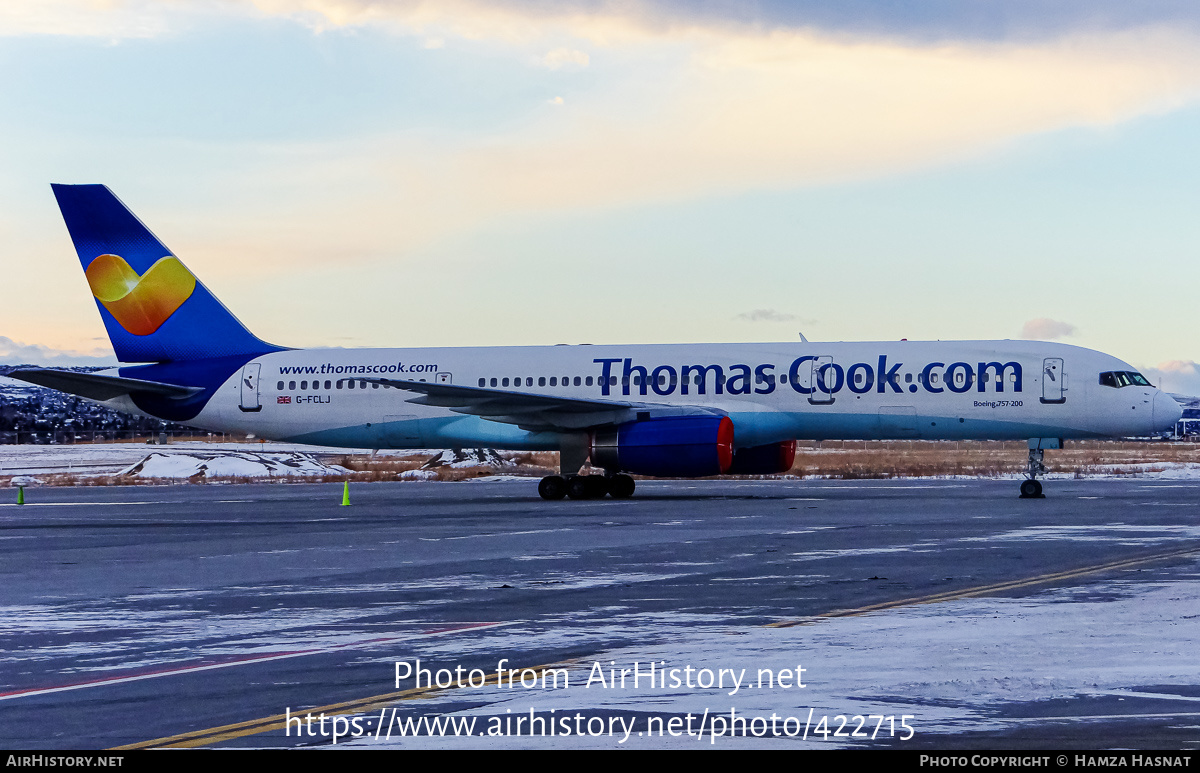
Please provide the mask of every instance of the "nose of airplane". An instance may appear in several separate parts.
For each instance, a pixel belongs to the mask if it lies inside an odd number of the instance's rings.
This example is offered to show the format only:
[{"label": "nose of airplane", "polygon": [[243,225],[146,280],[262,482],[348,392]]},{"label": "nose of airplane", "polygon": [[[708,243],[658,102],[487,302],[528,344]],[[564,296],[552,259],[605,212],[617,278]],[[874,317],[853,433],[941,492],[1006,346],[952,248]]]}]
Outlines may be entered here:
[{"label": "nose of airplane", "polygon": [[1183,412],[1181,406],[1166,392],[1158,390],[1153,398],[1152,409],[1152,416],[1153,426],[1156,431],[1169,431],[1181,417]]}]

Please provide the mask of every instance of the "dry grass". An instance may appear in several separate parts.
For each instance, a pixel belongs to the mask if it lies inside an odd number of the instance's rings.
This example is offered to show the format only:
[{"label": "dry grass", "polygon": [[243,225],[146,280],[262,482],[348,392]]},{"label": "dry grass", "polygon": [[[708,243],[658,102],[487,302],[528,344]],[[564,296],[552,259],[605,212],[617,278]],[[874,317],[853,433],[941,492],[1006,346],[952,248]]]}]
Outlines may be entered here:
[{"label": "dry grass", "polygon": [[[795,463],[789,474],[800,478],[873,479],[949,476],[995,477],[1020,474],[1026,465],[1027,449],[1025,442],[975,441],[827,441],[798,443]],[[1200,443],[1105,441],[1067,441],[1065,449],[1046,451],[1045,462],[1051,473],[1073,474],[1079,477],[1098,474],[1135,476],[1181,464],[1200,464]],[[230,477],[198,478],[191,480],[137,478],[132,476],[92,476],[68,473],[35,475],[40,485],[57,486],[170,485],[186,483],[226,484],[271,482],[278,483],[325,483],[395,481],[402,472],[419,469],[426,460],[416,457],[397,457],[356,454],[324,459],[351,471],[346,474],[324,476]],[[558,454],[552,451],[504,454],[516,465],[499,469],[486,466],[459,468],[440,467],[433,470],[437,481],[459,481],[498,474],[526,476],[536,478],[557,473]],[[10,486],[11,476],[0,478],[0,486]]]},{"label": "dry grass", "polygon": [[[826,441],[800,444],[791,474],[801,477],[840,478],[844,479],[949,476],[995,477],[1022,473],[1026,464],[1028,451],[1025,442],[979,441]],[[1114,441],[1067,441],[1064,449],[1046,451],[1045,463],[1050,472],[1082,476],[1094,474],[1133,475],[1166,469],[1170,465],[1189,463],[1200,464],[1200,444],[1186,443]]]}]

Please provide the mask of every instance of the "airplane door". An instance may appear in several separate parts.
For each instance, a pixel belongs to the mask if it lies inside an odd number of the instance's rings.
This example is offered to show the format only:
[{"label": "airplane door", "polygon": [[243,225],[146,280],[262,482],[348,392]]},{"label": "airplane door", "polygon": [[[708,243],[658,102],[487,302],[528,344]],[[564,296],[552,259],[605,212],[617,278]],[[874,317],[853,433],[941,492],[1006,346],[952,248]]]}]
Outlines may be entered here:
[{"label": "airplane door", "polygon": [[259,389],[261,364],[257,363],[250,363],[243,368],[241,376],[241,395],[240,410],[244,412],[257,412],[261,410],[260,393]]},{"label": "airplane door", "polygon": [[452,374],[448,372],[438,372],[435,376],[435,382],[441,384],[452,384]]},{"label": "airplane door", "polygon": [[1046,358],[1043,363],[1042,380],[1042,392],[1041,403],[1047,403],[1060,404],[1065,402],[1065,376],[1062,358]]},{"label": "airplane door", "polygon": [[811,374],[809,383],[812,387],[812,392],[808,399],[811,404],[832,404],[834,400],[833,392],[837,387],[835,370],[832,356],[827,355],[818,357],[811,361]]}]

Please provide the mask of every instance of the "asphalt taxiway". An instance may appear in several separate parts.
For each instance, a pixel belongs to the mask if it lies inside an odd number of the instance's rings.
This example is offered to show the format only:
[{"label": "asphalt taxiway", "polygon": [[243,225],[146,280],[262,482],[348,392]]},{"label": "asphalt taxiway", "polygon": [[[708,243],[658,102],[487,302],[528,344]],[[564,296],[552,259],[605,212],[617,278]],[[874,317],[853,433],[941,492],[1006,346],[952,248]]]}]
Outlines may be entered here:
[{"label": "asphalt taxiway", "polygon": [[[1200,707],[1200,675],[1193,652],[1200,630],[1194,603],[1200,596],[1200,484],[1195,481],[1050,480],[1045,500],[1019,500],[1014,481],[740,481],[642,482],[634,499],[544,502],[533,482],[389,483],[354,485],[346,508],[338,485],[199,485],[32,489],[21,507],[10,490],[0,504],[0,745],[10,748],[326,745],[330,732],[286,720],[306,712],[344,718],[342,743],[414,746],[545,747],[817,745],[931,748],[1195,748]],[[909,717],[915,733],[797,735],[792,730],[714,737],[712,718],[771,714],[799,718],[853,716]],[[585,733],[588,719],[624,717],[639,727],[704,711],[711,736]],[[601,668],[692,668],[695,687],[582,685]],[[377,733],[384,720],[473,715],[482,723],[467,739]],[[573,681],[570,690],[499,688],[494,677],[499,663],[516,670],[565,663]],[[396,663],[419,660],[429,668],[484,673],[487,686],[422,690],[412,678],[396,681]],[[780,671],[804,665],[806,688],[703,686],[700,673]],[[483,728],[529,711],[543,718],[582,717],[578,734],[532,735]]]}]

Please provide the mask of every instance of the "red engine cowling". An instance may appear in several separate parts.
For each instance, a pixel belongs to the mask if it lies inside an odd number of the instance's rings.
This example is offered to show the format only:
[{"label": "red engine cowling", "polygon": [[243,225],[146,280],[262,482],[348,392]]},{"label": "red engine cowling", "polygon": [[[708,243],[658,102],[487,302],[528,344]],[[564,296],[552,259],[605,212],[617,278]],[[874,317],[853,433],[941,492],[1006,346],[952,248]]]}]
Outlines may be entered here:
[{"label": "red engine cowling", "polygon": [[796,440],[737,449],[734,454],[732,463],[725,474],[737,475],[760,474],[777,474],[789,471],[795,462]]}]

